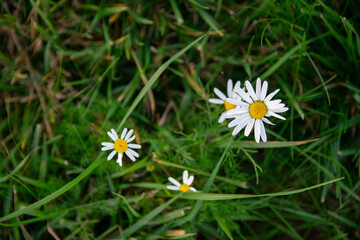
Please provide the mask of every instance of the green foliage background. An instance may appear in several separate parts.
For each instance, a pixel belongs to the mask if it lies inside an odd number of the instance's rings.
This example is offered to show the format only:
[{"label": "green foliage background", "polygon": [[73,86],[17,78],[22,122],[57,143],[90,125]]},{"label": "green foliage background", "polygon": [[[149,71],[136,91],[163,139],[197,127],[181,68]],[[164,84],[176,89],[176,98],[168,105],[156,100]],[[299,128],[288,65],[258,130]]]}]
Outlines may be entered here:
[{"label": "green foliage background", "polygon": [[[148,239],[170,238],[213,239],[360,239],[359,215],[360,161],[359,127],[360,123],[360,30],[360,4],[356,1],[213,1],[209,0],[163,1],[52,1],[48,0],[4,1],[0,2],[0,91],[0,130],[1,134],[0,177],[0,212],[3,217],[50,195],[84,172],[84,179],[53,200],[25,214],[0,223],[0,239],[52,239],[56,236],[62,239],[112,239],[125,238]],[[262,145],[258,149],[247,145],[242,132],[231,141],[231,129],[216,122],[224,107],[208,104],[207,99],[214,96],[214,86],[225,91],[227,80],[253,81],[258,77],[268,81],[270,92],[280,87],[277,97],[282,99],[290,109],[285,115],[286,121],[274,120],[277,126],[267,126],[268,141],[303,141],[319,138],[319,140],[289,147]],[[184,168],[195,174],[194,188],[203,190],[219,160],[223,161],[209,192],[228,194],[261,194],[299,189],[343,177],[342,181],[294,195],[233,200],[199,202],[194,200],[176,199],[168,205],[174,195],[165,189],[168,175],[179,179]],[[133,128],[142,147],[139,159],[134,163],[126,158],[122,168],[114,161],[105,161],[107,154],[100,154],[100,142],[109,141],[106,131],[118,127],[122,120],[126,120],[122,127]],[[164,71],[133,111],[129,108],[146,84],[163,63],[204,34],[205,36]],[[150,220],[146,220],[158,207],[164,207]],[[89,166],[96,166],[93,171],[86,172]],[[194,216],[188,214],[200,206]]]}]

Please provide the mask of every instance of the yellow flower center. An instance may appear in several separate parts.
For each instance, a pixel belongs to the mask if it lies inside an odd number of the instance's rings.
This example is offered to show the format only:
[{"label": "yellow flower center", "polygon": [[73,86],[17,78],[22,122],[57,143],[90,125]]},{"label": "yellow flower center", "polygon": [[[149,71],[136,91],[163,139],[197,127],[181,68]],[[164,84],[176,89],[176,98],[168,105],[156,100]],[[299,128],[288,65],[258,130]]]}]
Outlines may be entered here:
[{"label": "yellow flower center", "polygon": [[235,108],[237,106],[235,105],[230,103],[226,101],[224,102],[225,108],[227,111]]},{"label": "yellow flower center", "polygon": [[251,105],[249,107],[249,113],[251,116],[252,117],[256,119],[260,119],[264,117],[266,115],[267,111],[267,107],[264,102],[260,101],[258,101],[251,103]]},{"label": "yellow flower center", "polygon": [[127,150],[128,146],[127,142],[126,141],[122,139],[118,139],[114,144],[114,149],[119,153],[123,153]]},{"label": "yellow flower center", "polygon": [[190,187],[188,185],[184,184],[182,184],[179,189],[180,191],[185,192],[189,191]]}]

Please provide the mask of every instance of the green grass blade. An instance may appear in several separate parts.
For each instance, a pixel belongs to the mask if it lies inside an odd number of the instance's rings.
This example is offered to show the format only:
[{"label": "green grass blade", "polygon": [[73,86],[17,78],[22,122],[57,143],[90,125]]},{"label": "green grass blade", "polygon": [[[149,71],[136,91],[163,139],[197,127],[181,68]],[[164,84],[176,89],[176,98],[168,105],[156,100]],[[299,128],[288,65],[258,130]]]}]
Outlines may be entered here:
[{"label": "green grass blade", "polygon": [[29,212],[51,201],[55,199],[69,190],[73,187],[92,172],[92,171],[100,165],[104,161],[99,160],[103,154],[100,154],[98,160],[94,162],[77,177],[73,180],[51,194],[32,204],[14,212],[1,218],[0,217],[0,222],[2,222],[21,215]]},{"label": "green grass blade", "polygon": [[132,234],[136,232],[145,225],[152,219],[157,216],[166,208],[172,203],[180,197],[184,193],[181,193],[179,194],[168,201],[157,207],[146,215],[142,217],[139,221],[134,224],[122,233],[122,235],[126,238],[130,236]]},{"label": "green grass blade", "polygon": [[184,199],[199,200],[213,201],[222,200],[245,199],[247,198],[268,197],[285,196],[299,193],[303,192],[323,186],[324,186],[341,180],[345,178],[341,178],[333,180],[327,182],[300,189],[296,190],[280,192],[265,194],[220,194],[212,193],[188,192],[180,197]]},{"label": "green grass blade", "polygon": [[274,64],[264,73],[261,75],[261,79],[265,79],[265,80],[277,70],[283,64],[293,55],[303,46],[300,44],[294,47],[290,50],[283,56]]},{"label": "green grass blade", "polygon": [[53,34],[55,34],[55,29],[48,17],[44,14],[44,13],[36,4],[33,0],[30,0],[30,1],[32,5],[39,14],[44,21],[50,29]]},{"label": "green grass blade", "polygon": [[[274,141],[262,142],[258,143],[254,141],[246,141],[248,140],[242,141],[234,141],[234,143],[229,147],[232,148],[246,148],[250,149],[255,148],[280,148],[287,147],[298,146],[309,143],[314,142],[319,140],[319,138],[316,138],[316,139],[300,141]],[[221,148],[226,147],[221,142],[218,144],[214,145],[214,147]]]},{"label": "green grass blade", "polygon": [[[212,184],[218,172],[228,150],[233,140],[232,138],[228,143],[222,155],[214,169],[211,175],[207,181],[203,190],[204,193],[207,193],[209,191]],[[179,220],[176,224],[176,226],[182,225],[187,222],[194,218],[201,207],[203,203],[202,199],[201,201],[197,201],[193,209],[189,215],[184,218]]]},{"label": "green grass blade", "polygon": [[115,130],[119,131],[131,113],[135,108],[147,92],[169,65],[177,59],[183,54],[197,43],[207,35],[203,35],[195,40],[180,51],[159,67],[159,68],[153,75],[148,82],[143,88],[138,95],[124,116],[117,129]]},{"label": "green grass blade", "polygon": [[113,192],[113,194],[121,198],[125,203],[129,210],[133,215],[134,216],[137,218],[141,217],[141,215],[140,214],[136,212],[136,210],[131,207],[128,203],[125,197],[119,194]]},{"label": "green grass blade", "polygon": [[225,223],[225,222],[217,212],[216,210],[212,209],[211,211],[215,219],[220,227],[228,237],[232,240],[233,240],[233,238],[229,229]]}]

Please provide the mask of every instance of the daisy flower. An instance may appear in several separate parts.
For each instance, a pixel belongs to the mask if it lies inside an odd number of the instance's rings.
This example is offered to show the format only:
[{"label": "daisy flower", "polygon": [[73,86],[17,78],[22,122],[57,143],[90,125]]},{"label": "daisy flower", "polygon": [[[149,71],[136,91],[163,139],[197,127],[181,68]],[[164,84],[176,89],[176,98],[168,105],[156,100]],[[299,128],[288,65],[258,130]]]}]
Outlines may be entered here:
[{"label": "daisy flower", "polygon": [[283,120],[287,119],[281,116],[276,113],[286,112],[288,109],[285,104],[281,103],[282,99],[274,100],[271,99],[278,93],[280,89],[278,89],[271,93],[267,95],[268,86],[268,82],[264,81],[261,85],[261,79],[257,77],[256,88],[255,92],[253,88],[249,81],[245,81],[245,85],[248,92],[247,93],[242,89],[238,89],[240,96],[245,102],[237,99],[229,98],[225,99],[230,103],[242,107],[240,108],[235,108],[227,112],[228,115],[235,117],[235,119],[228,124],[229,128],[236,126],[233,131],[232,135],[237,135],[246,125],[245,132],[245,136],[248,136],[254,127],[254,133],[256,142],[259,143],[261,138],[265,142],[267,141],[267,137],[265,129],[264,122],[270,124],[274,125],[266,117],[272,116]]},{"label": "daisy flower", "polygon": [[188,177],[188,172],[186,169],[183,173],[183,184],[181,184],[176,180],[174,178],[170,177],[168,179],[171,183],[175,185],[176,186],[168,185],[167,184],[167,189],[172,190],[180,191],[184,192],[188,192],[190,190],[194,192],[196,192],[196,189],[190,186],[192,183],[194,179],[194,176],[192,176]]},{"label": "daisy flower", "polygon": [[222,113],[218,121],[220,123],[221,123],[229,116],[225,114],[227,113],[226,112],[237,107],[237,106],[227,101],[227,98],[230,98],[239,99],[239,95],[237,93],[240,88],[240,81],[237,81],[234,88],[233,87],[233,81],[230,79],[229,78],[227,85],[227,93],[228,97],[219,90],[220,89],[214,88],[214,90],[215,94],[220,98],[210,98],[209,101],[210,103],[217,104],[223,104],[225,108],[226,111]]},{"label": "daisy flower", "polygon": [[113,150],[108,156],[107,159],[108,161],[112,159],[115,155],[117,152],[118,154],[118,158],[116,162],[121,166],[122,166],[122,162],[123,154],[125,153],[132,161],[136,161],[135,157],[139,157],[139,154],[133,150],[131,149],[140,149],[142,145],[136,144],[128,144],[135,139],[135,135],[133,136],[132,137],[133,131],[131,128],[128,132],[126,127],[123,129],[120,139],[114,129],[111,129],[111,132],[106,132],[109,136],[114,142],[115,143],[106,142],[102,142],[101,145],[105,146],[101,148],[102,151]]}]

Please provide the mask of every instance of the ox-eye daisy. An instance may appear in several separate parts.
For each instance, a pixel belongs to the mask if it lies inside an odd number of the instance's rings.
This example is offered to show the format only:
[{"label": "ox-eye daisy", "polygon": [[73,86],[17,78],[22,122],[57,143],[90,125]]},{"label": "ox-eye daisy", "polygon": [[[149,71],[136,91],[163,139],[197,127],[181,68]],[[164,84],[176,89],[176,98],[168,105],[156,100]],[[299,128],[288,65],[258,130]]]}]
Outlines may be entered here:
[{"label": "ox-eye daisy", "polygon": [[167,184],[167,189],[172,190],[180,191],[184,192],[188,192],[190,190],[194,192],[196,192],[196,189],[190,186],[192,183],[194,179],[194,176],[188,176],[188,172],[186,169],[183,173],[183,184],[181,184],[176,180],[174,178],[170,177],[168,179],[171,183],[175,185],[176,186],[168,185]]},{"label": "ox-eye daisy", "polygon": [[117,162],[121,166],[122,166],[122,162],[123,154],[125,153],[132,161],[136,161],[135,157],[139,157],[139,154],[133,150],[131,149],[140,149],[142,145],[136,144],[128,144],[135,139],[135,135],[133,136],[132,137],[133,131],[131,128],[128,132],[126,127],[123,130],[120,139],[114,129],[111,129],[111,132],[106,132],[109,136],[114,142],[115,143],[106,142],[102,142],[101,145],[105,146],[100,149],[103,151],[112,150],[113,148],[113,151],[108,155],[107,160],[111,160],[114,156],[117,152],[118,153],[118,157]]},{"label": "ox-eye daisy", "polygon": [[[215,88],[214,89],[215,94],[219,97],[219,99],[215,98],[210,98],[209,101],[210,103],[219,104],[223,104],[225,108],[226,111],[222,113],[218,121],[220,123],[222,123],[225,119],[227,117],[226,112],[237,107],[236,105],[232,104],[225,99],[227,99],[226,95],[222,93],[219,89]],[[233,83],[231,79],[229,79],[227,85],[227,90],[228,98],[239,99],[239,94],[237,94],[238,90],[239,88],[240,90],[240,81],[238,81],[235,83],[235,87],[233,89]]]},{"label": "ox-eye daisy", "polygon": [[245,85],[248,92],[246,93],[243,89],[238,89],[240,96],[245,102],[236,99],[230,98],[225,99],[230,103],[242,107],[233,109],[227,112],[227,116],[228,115],[236,118],[228,124],[229,128],[236,126],[234,129],[232,134],[235,135],[242,129],[246,126],[245,131],[245,136],[248,136],[254,127],[254,133],[256,142],[259,143],[260,137],[265,143],[267,139],[264,123],[263,122],[274,125],[266,118],[272,116],[283,120],[287,120],[282,116],[278,115],[277,113],[285,112],[289,109],[279,100],[271,100],[279,91],[279,89],[267,95],[268,86],[268,82],[264,81],[261,87],[261,80],[262,79],[258,78],[256,84],[256,93],[249,81],[245,81]]}]

